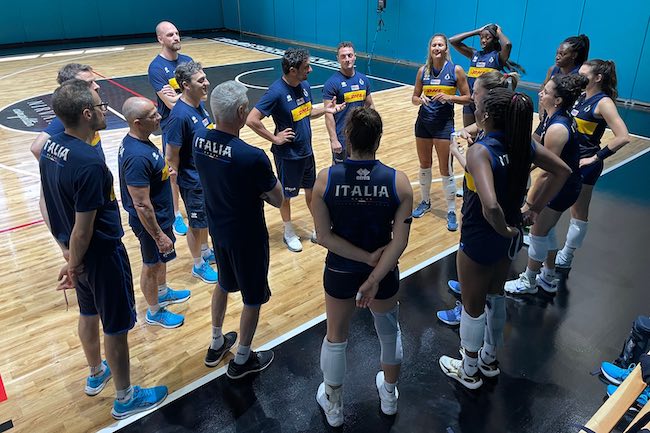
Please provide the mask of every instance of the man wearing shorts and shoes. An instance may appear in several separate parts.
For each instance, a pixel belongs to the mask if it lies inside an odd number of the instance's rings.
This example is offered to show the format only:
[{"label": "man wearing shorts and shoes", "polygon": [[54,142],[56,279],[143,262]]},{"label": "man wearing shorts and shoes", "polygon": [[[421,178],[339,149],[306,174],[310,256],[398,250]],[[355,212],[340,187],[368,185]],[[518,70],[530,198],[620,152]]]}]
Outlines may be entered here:
[{"label": "man wearing shorts and shoes", "polygon": [[[44,145],[39,163],[45,203],[47,207],[51,232],[69,260],[59,273],[59,290],[76,289],[80,313],[79,324],[79,336],[90,370],[85,389],[87,395],[97,395],[112,376],[117,393],[112,412],[113,418],[120,419],[157,406],[164,400],[168,392],[165,386],[144,389],[130,384],[128,332],[134,326],[136,319],[131,271],[126,249],[121,241],[123,234],[118,205],[113,190],[113,177],[101,154],[90,144],[97,131],[106,128],[105,114],[108,105],[101,101],[98,94],[89,89],[87,83],[81,80],[72,80],[66,82],[53,93],[53,109],[65,126],[65,131],[50,138]],[[99,327],[100,319],[103,327],[107,361],[101,360]]]},{"label": "man wearing shorts and shoes", "polygon": [[198,173],[195,166],[192,151],[192,141],[195,133],[203,129],[213,127],[203,101],[207,98],[209,83],[200,63],[192,61],[177,66],[175,76],[182,93],[171,112],[167,126],[167,137],[166,158],[168,163],[178,174],[177,181],[188,215],[189,228],[187,235],[187,241],[194,263],[191,274],[209,284],[217,283],[217,274],[210,264],[215,262],[214,252],[208,247],[208,223],[205,211],[204,197]]},{"label": "man wearing shorts and shoes", "polygon": [[129,224],[140,243],[143,265],[140,280],[140,286],[147,302],[146,323],[167,328],[176,328],[183,324],[184,316],[168,311],[165,307],[170,304],[185,302],[192,294],[187,290],[174,290],[168,287],[166,277],[166,263],[176,257],[174,246],[175,237],[172,228],[174,217],[168,166],[159,150],[149,139],[150,134],[159,128],[160,115],[151,100],[140,97],[133,97],[126,100],[121,110],[129,125],[129,131],[123,140],[118,155],[118,160],[121,194],[124,207],[129,215]]},{"label": "man wearing shorts and shoes", "polygon": [[[300,189],[304,189],[306,203],[311,213],[311,204],[312,190],[316,176],[314,159],[311,140],[312,136],[310,118],[318,118],[327,112],[333,115],[345,109],[345,104],[331,103],[327,106],[312,107],[311,85],[306,81],[308,75],[312,70],[309,59],[309,53],[306,49],[289,48],[285,53],[282,59],[283,76],[272,84],[249,114],[246,124],[260,136],[272,143],[272,149],[277,173],[284,191],[284,198],[280,211],[284,226],[283,240],[289,250],[293,252],[303,251],[300,239],[295,232],[291,220],[291,198],[296,197]],[[272,116],[275,126],[275,132],[271,133],[262,122],[262,118]],[[311,241],[317,243],[315,232],[312,232]]]},{"label": "man wearing shorts and shoes", "polygon": [[329,113],[325,113],[325,122],[331,145],[333,164],[342,163],[346,158],[346,143],[344,131],[344,126],[347,115],[354,108],[360,106],[374,108],[369,80],[365,75],[355,70],[356,54],[352,42],[340,42],[337,48],[337,59],[341,67],[323,86],[323,99],[329,105],[334,99],[338,103],[346,103],[345,108],[334,115]]},{"label": "man wearing shorts and shoes", "polygon": [[264,200],[275,207],[280,207],[283,199],[281,186],[273,173],[269,159],[262,150],[246,143],[239,138],[240,129],[245,125],[249,108],[246,87],[234,81],[227,81],[216,87],[209,98],[212,110],[215,115],[216,127],[212,130],[205,129],[196,133],[193,144],[196,164],[204,190],[210,231],[218,264],[218,282],[212,296],[212,340],[205,359],[205,365],[212,367],[217,365],[236,340],[236,332],[222,333],[222,326],[227,306],[228,293],[240,291],[244,305],[240,320],[240,340],[236,355],[228,364],[227,376],[236,379],[264,369],[273,361],[273,351],[251,351],[251,344],[257,325],[261,305],[268,301],[271,293],[268,285],[269,243],[263,208]]},{"label": "man wearing shorts and shoes", "polygon": [[[191,61],[191,57],[179,53],[181,46],[179,30],[171,23],[167,21],[162,21],[156,27],[156,37],[161,46],[161,52],[151,62],[148,69],[148,79],[157,96],[156,102],[158,111],[161,116],[160,126],[162,133],[162,148],[164,153],[167,143],[167,126],[170,112],[180,97],[181,90],[175,78],[175,70],[177,65]],[[171,172],[171,183],[174,213],[175,217],[173,226],[174,234],[185,237],[188,229],[179,210],[179,192],[177,183],[176,174]]]}]

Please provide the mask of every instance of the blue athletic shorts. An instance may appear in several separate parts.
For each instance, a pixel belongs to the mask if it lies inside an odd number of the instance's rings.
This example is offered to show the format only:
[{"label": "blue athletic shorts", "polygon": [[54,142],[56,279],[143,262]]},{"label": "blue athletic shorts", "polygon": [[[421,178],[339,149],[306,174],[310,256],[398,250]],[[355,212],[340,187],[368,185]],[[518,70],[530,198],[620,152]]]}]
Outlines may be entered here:
[{"label": "blue athletic shorts", "polygon": [[131,270],[127,252],[121,241],[110,241],[92,240],[83,261],[84,271],[79,275],[76,289],[77,297],[81,315],[89,316],[99,314],[105,334],[122,334],[132,329],[136,321],[136,316],[134,295]]},{"label": "blue athletic shorts", "polygon": [[269,255],[269,246],[268,239],[254,244],[245,243],[240,247],[231,247],[227,248],[213,245],[217,263],[219,287],[228,292],[241,292],[243,303],[249,306],[258,306],[268,302],[271,292],[268,283]]},{"label": "blue athletic shorts", "polygon": [[[133,231],[140,243],[140,247],[143,263],[149,265],[153,265],[159,263],[166,263],[176,258],[176,254],[175,249],[164,255],[159,252],[156,242],[144,228],[140,224],[132,226]],[[171,226],[162,230],[171,240],[173,244],[176,240]]]},{"label": "blue athletic shorts", "polygon": [[558,212],[563,212],[571,207],[575,203],[579,196],[581,189],[582,183],[579,181],[575,181],[569,180],[563,187],[557,195],[548,203],[548,207]]},{"label": "blue athletic shorts", "polygon": [[595,163],[581,167],[580,171],[582,178],[582,183],[591,186],[595,185],[601,174],[603,170],[604,164],[602,160],[595,161]]},{"label": "blue athletic shorts", "polygon": [[[323,279],[324,288],[326,293],[331,296],[338,299],[346,299],[355,298],[359,288],[366,280],[371,272],[345,272],[335,271],[325,267]],[[374,299],[387,299],[392,297],[399,291],[399,270],[397,266],[389,272],[379,284],[379,289]]]},{"label": "blue athletic shorts", "polygon": [[519,229],[519,235],[513,238],[505,238],[494,231],[491,227],[478,230],[473,230],[469,233],[461,227],[461,237],[459,247],[468,257],[477,263],[484,266],[489,266],[494,264],[506,257],[513,260],[523,245],[523,230]]},{"label": "blue athletic shorts", "polygon": [[180,193],[186,208],[190,228],[200,229],[207,228],[208,226],[207,216],[205,210],[205,206],[204,197],[202,189],[187,189],[179,186]]},{"label": "blue athletic shorts", "polygon": [[418,115],[415,126],[415,135],[417,138],[434,139],[445,139],[449,140],[451,134],[454,130],[454,123],[453,119],[429,120],[423,119]]},{"label": "blue athletic shorts", "polygon": [[299,159],[287,159],[279,158],[274,155],[274,160],[278,177],[283,188],[284,197],[290,198],[298,195],[300,189],[312,189],[316,180],[315,162],[313,154],[307,157]]}]

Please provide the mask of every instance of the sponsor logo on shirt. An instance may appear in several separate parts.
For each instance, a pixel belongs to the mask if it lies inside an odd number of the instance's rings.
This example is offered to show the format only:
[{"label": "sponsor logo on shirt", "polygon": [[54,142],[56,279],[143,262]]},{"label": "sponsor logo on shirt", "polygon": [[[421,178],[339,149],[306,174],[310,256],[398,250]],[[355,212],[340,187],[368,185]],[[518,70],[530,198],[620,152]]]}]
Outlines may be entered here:
[{"label": "sponsor logo on shirt", "polygon": [[353,91],[344,93],[344,100],[346,103],[359,102],[364,101],[366,98],[366,90],[356,90],[358,91]]},{"label": "sponsor logo on shirt", "polygon": [[357,89],[358,91],[360,87],[358,86],[360,85],[355,84],[355,85],[350,86],[351,90],[356,91]]},{"label": "sponsor logo on shirt", "polygon": [[388,186],[382,185],[366,185],[362,186],[358,185],[348,185],[343,184],[339,185],[336,185],[335,192],[335,197],[347,197],[363,199],[366,198],[389,198]]},{"label": "sponsor logo on shirt", "polygon": [[357,170],[357,174],[356,179],[358,180],[362,180],[369,181],[370,179],[370,175],[369,177],[370,172],[369,170],[365,168],[360,168],[362,169]]},{"label": "sponsor logo on shirt", "polygon": [[430,97],[434,95],[439,93],[443,93],[449,95],[455,95],[457,89],[455,86],[435,85],[424,85],[423,88],[423,92],[426,96]]},{"label": "sponsor logo on shirt", "polygon": [[301,120],[310,115],[312,110],[312,105],[310,101],[300,105],[292,110],[291,111],[293,121],[296,122]]},{"label": "sponsor logo on shirt", "polygon": [[347,83],[344,81],[342,82],[341,83],[341,87],[347,87]]},{"label": "sponsor logo on shirt", "polygon": [[286,95],[287,102],[291,102],[292,100],[292,99],[291,95]]}]

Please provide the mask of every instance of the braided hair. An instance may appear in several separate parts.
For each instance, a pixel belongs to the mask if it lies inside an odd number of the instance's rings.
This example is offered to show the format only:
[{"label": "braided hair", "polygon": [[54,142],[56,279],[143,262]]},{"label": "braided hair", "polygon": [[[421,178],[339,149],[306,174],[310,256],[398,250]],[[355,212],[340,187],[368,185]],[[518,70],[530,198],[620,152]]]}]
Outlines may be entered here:
[{"label": "braided hair", "polygon": [[[489,24],[482,29],[488,31],[491,35],[493,39],[492,40],[491,46],[485,48],[487,49],[485,50],[501,52],[502,48],[497,35],[497,25],[493,24]],[[503,66],[503,69],[507,72],[517,72],[520,74],[525,74],[526,72],[524,68],[520,65],[512,60],[508,59]]]},{"label": "braided hair", "polygon": [[586,35],[582,34],[581,35],[568,37],[561,44],[566,44],[569,48],[571,52],[576,52],[575,64],[579,66],[583,64],[587,60],[590,46],[590,40]]}]

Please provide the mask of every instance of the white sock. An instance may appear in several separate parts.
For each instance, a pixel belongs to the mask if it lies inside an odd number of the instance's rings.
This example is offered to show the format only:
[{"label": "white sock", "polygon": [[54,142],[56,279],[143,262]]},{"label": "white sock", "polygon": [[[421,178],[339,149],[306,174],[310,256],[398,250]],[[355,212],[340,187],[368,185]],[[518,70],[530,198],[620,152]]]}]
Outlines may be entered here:
[{"label": "white sock", "polygon": [[211,254],[211,251],[207,243],[203,243],[205,244],[201,244],[201,255],[204,259]]},{"label": "white sock", "polygon": [[148,309],[151,315],[155,315],[161,308],[159,304],[157,303],[153,305],[148,305]]},{"label": "white sock", "polygon": [[283,223],[284,225],[284,236],[285,238],[289,238],[295,236],[295,232],[291,221],[288,221]]},{"label": "white sock", "polygon": [[420,168],[419,175],[419,181],[422,201],[429,203],[430,199],[430,193],[432,177],[432,172],[431,168],[425,168],[427,169]]},{"label": "white sock", "polygon": [[384,387],[388,393],[394,393],[396,387],[396,383],[388,383],[388,382],[384,380]]},{"label": "white sock", "polygon": [[528,280],[531,284],[535,284],[536,277],[538,273],[538,271],[534,271],[527,267],[525,273],[525,275]]},{"label": "white sock", "polygon": [[90,376],[93,377],[101,376],[105,372],[106,368],[103,362],[100,362],[99,366],[94,367],[90,367]]},{"label": "white sock", "polygon": [[167,295],[169,287],[168,287],[167,283],[164,283],[158,286],[158,296],[161,297]]},{"label": "white sock", "polygon": [[180,211],[177,211],[175,215],[175,217],[178,217],[182,218],[182,215]]},{"label": "white sock", "polygon": [[489,364],[493,363],[496,359],[496,350],[497,350],[496,346],[491,345],[486,343],[485,342],[481,351],[481,355],[482,359],[485,363]]},{"label": "white sock", "polygon": [[201,256],[197,258],[193,258],[194,264],[195,267],[199,268],[203,265],[204,261],[203,257]]},{"label": "white sock", "polygon": [[234,360],[235,363],[240,365],[245,363],[249,358],[250,356],[251,350],[250,346],[244,346],[240,344],[238,347]]},{"label": "white sock", "polygon": [[134,387],[130,386],[126,389],[122,390],[117,390],[116,395],[118,402],[123,403],[125,403],[132,399],[133,393],[133,388]]},{"label": "white sock", "polygon": [[545,266],[542,269],[542,274],[541,276],[544,280],[548,282],[552,282],[555,278],[556,272],[555,273],[555,268],[551,269],[550,269]]},{"label": "white sock", "polygon": [[455,212],[455,198],[456,188],[455,181],[453,176],[441,176],[441,184],[443,191],[443,196],[445,197],[447,204],[447,212]]},{"label": "white sock", "polygon": [[468,376],[473,376],[477,374],[478,370],[478,358],[472,358],[466,355],[463,358],[463,363],[462,365],[463,369]]},{"label": "white sock", "polygon": [[210,347],[211,349],[216,350],[222,347],[222,346],[224,342],[224,337],[222,333],[222,327],[218,327],[212,326],[212,341]]}]

